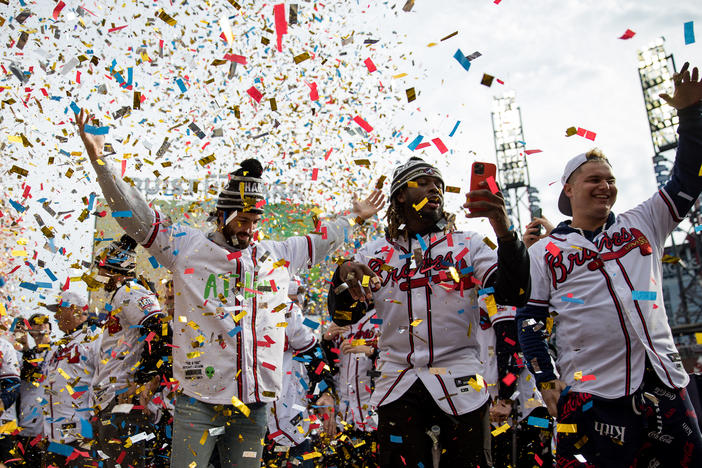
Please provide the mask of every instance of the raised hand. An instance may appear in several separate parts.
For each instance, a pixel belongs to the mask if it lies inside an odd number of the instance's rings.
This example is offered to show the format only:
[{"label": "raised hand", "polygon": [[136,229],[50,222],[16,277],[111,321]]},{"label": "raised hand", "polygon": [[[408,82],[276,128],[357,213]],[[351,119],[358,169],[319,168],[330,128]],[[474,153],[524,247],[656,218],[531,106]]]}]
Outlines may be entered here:
[{"label": "raised hand", "polygon": [[[368,302],[372,300],[372,293],[380,289],[381,283],[380,279],[367,265],[357,262],[347,261],[339,267],[339,272],[341,280],[345,282],[348,287],[348,290],[352,298],[356,301]],[[363,287],[363,279],[366,275],[369,279],[367,285]]]},{"label": "raised hand", "polygon": [[352,212],[365,221],[376,214],[382,209],[385,203],[385,197],[380,189],[374,189],[367,198],[361,201],[358,200],[354,193]]},{"label": "raised hand", "polygon": [[[554,228],[554,227],[545,217],[535,217],[530,223],[526,225],[524,234],[523,235],[523,241],[527,248],[528,248],[539,240],[549,235]],[[541,232],[541,227],[543,226],[545,232]]]},{"label": "raised hand", "polygon": [[504,202],[504,198],[501,192],[493,193],[487,189],[488,184],[485,182],[481,182],[480,187],[486,188],[477,190],[471,191],[467,194],[467,202],[462,206],[472,211],[465,215],[469,218],[473,218],[484,217],[488,219],[496,235],[499,237],[507,236],[510,232],[509,228],[510,224],[507,214]]},{"label": "raised hand", "polygon": [[95,161],[99,159],[102,154],[105,140],[104,135],[96,135],[85,132],[85,125],[91,118],[90,114],[85,111],[85,109],[81,109],[80,114],[74,114],[79,131],[80,137],[88,153],[88,155],[91,161]]},{"label": "raised hand", "polygon": [[323,339],[329,341],[333,340],[337,336],[340,334],[344,334],[350,331],[351,328],[350,325],[342,326],[337,325],[336,323],[332,322],[328,329],[327,329],[323,335]]},{"label": "raised hand", "polygon": [[702,82],[699,78],[698,67],[694,67],[690,75],[689,66],[689,62],[686,62],[679,73],[677,73],[673,76],[674,88],[674,93],[672,97],[666,93],[658,95],[670,105],[679,110],[690,106],[699,102],[702,98]]}]

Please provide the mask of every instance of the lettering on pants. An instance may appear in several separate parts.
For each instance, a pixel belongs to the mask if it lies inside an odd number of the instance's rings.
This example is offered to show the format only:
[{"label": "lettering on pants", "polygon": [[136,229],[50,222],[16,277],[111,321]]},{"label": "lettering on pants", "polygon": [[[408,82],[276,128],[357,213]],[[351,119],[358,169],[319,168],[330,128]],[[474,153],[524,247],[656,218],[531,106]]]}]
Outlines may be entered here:
[{"label": "lettering on pants", "polygon": [[659,433],[655,431],[651,431],[647,434],[649,438],[665,444],[668,444],[672,443],[673,439],[672,435]]},{"label": "lettering on pants", "polygon": [[625,426],[617,426],[596,421],[595,420],[594,428],[599,434],[603,436],[607,436],[613,439],[619,440],[621,443],[625,443]]}]

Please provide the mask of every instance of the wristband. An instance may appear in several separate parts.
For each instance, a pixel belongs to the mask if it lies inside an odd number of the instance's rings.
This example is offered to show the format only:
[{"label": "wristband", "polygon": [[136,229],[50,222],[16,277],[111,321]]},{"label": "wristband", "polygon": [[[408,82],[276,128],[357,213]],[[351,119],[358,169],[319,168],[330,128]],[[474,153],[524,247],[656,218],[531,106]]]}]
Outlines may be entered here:
[{"label": "wristband", "polygon": [[542,382],[538,385],[540,390],[552,390],[556,388],[556,382],[554,381],[550,381],[546,382]]}]

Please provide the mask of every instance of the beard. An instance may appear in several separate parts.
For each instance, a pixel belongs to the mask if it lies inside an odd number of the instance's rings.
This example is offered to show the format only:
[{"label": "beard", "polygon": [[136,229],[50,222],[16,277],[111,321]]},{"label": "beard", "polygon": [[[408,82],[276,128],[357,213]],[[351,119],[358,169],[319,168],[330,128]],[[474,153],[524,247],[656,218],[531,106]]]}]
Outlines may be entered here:
[{"label": "beard", "polygon": [[232,230],[229,226],[225,226],[222,232],[227,240],[228,240],[231,246],[242,250],[247,248],[250,244],[252,236],[246,232],[242,231],[237,231],[233,229]]}]

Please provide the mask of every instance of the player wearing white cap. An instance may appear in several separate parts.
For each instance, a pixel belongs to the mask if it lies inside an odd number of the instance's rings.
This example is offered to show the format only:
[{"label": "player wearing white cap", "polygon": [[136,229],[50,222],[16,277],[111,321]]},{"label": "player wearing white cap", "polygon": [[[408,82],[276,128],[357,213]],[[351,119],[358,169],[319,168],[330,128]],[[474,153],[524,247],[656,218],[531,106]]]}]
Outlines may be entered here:
[{"label": "player wearing white cap", "polygon": [[[93,380],[94,389],[91,404],[97,411],[94,427],[98,450],[105,455],[103,462],[105,466],[126,465],[137,465],[143,462],[147,449],[145,439],[138,437],[156,437],[148,426],[150,419],[145,410],[133,407],[147,407],[152,395],[163,381],[171,377],[170,348],[171,337],[168,326],[162,327],[168,320],[159,303],[155,293],[135,280],[136,272],[136,242],[126,234],[112,242],[97,254],[94,263],[105,282],[104,289],[111,293],[110,302],[104,306],[108,313],[108,318],[103,330],[98,367]],[[114,412],[116,406],[121,404],[131,405]]]},{"label": "player wearing white cap", "polygon": [[[559,224],[550,234],[530,247],[532,291],[527,307],[518,310],[519,338],[529,368],[535,375],[550,413],[557,418],[557,466],[621,467],[626,466],[698,466],[702,457],[702,437],[685,387],[689,380],[673,341],[663,301],[661,263],[665,240],[694,204],[702,189],[702,87],[696,67],[690,75],[687,62],[674,79],[674,96],[660,96],[679,111],[678,149],[670,181],[650,198],[634,208],[616,216],[610,211],[617,198],[617,188],[611,166],[599,149],[576,156],[567,163],[562,178],[563,187],[558,204],[560,211],[573,219]],[[548,352],[545,336],[554,327],[557,360],[555,370]]]},{"label": "player wearing white cap", "polygon": [[44,388],[44,435],[50,444],[44,452],[42,466],[53,464],[60,466],[82,467],[91,461],[89,446],[93,435],[90,420],[93,414],[90,402],[92,380],[99,364],[99,353],[101,338],[99,326],[88,324],[88,302],[84,295],[68,290],[61,293],[57,303],[45,307],[54,312],[59,329],[66,334],[52,345],[46,359],[44,370],[46,377],[42,384]]},{"label": "player wearing white cap", "polygon": [[[85,133],[86,112],[82,111],[76,118],[81,136],[103,192],[112,210],[121,214],[117,219],[124,230],[152,253],[154,260],[172,271],[176,294],[173,339],[173,372],[183,391],[176,399],[174,419],[172,465],[177,466],[206,465],[216,446],[223,466],[258,467],[262,451],[261,440],[265,434],[267,415],[266,403],[275,400],[281,393],[284,328],[277,327],[286,306],[289,275],[320,261],[343,242],[345,232],[350,233],[352,220],[344,216],[322,223],[315,234],[293,237],[281,242],[268,241],[254,242],[254,236],[265,202],[262,165],[255,159],[245,160],[240,168],[230,174],[230,181],[218,197],[213,218],[217,227],[209,234],[185,224],[172,225],[161,213],[151,208],[137,190],[124,182],[102,157],[104,137]],[[382,207],[383,197],[378,191],[364,201],[354,203],[353,215],[362,221],[374,215]]]},{"label": "player wearing white cap", "polygon": [[[510,227],[502,196],[485,188],[468,193],[471,200],[463,206],[474,211],[468,217],[487,217],[498,239],[498,247],[494,251],[479,233],[454,231],[452,217],[443,211],[444,182],[439,171],[419,158],[413,157],[393,172],[387,237],[371,241],[361,247],[353,260],[345,262],[335,271],[329,296],[329,310],[338,325],[359,321],[373,300],[378,318],[382,320],[378,369],[381,374],[375,381],[372,404],[378,407],[378,434],[381,466],[432,466],[432,453],[441,454],[441,466],[485,466],[490,464],[488,394],[477,375],[483,369],[479,359],[480,348],[476,337],[479,324],[477,296],[493,294],[498,303],[522,305],[529,295],[529,269],[527,251]],[[427,433],[436,425],[441,433],[436,443]]]}]

